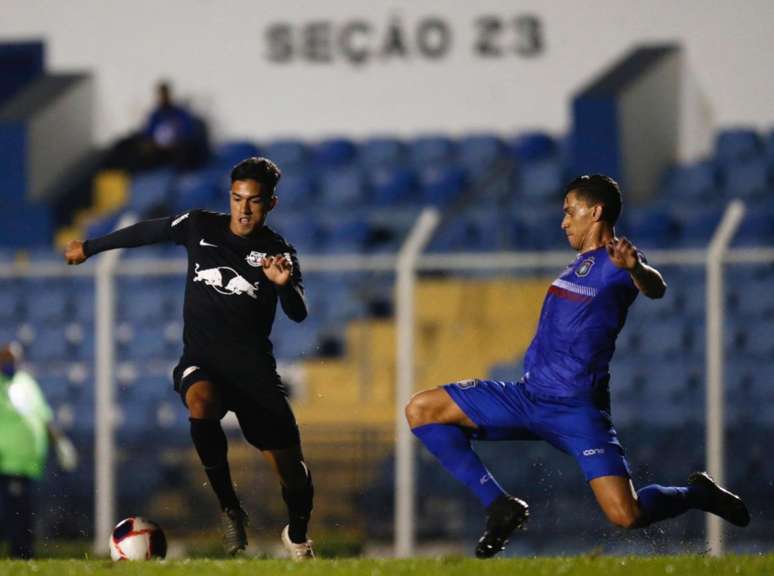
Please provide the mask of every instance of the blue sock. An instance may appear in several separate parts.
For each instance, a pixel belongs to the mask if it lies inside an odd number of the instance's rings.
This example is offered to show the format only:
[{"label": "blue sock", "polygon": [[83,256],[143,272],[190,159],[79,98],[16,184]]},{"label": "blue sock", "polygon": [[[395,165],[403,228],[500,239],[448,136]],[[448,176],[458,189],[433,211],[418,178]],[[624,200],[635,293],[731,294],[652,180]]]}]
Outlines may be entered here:
[{"label": "blue sock", "polygon": [[642,488],[637,493],[638,503],[643,515],[643,527],[659,521],[680,515],[690,509],[698,508],[698,500],[700,496],[694,487],[669,487],[653,484]]},{"label": "blue sock", "polygon": [[489,507],[497,498],[505,493],[487,469],[473,450],[469,439],[460,426],[441,424],[429,424],[412,429],[413,433],[440,462],[447,471],[473,491],[485,507]]}]

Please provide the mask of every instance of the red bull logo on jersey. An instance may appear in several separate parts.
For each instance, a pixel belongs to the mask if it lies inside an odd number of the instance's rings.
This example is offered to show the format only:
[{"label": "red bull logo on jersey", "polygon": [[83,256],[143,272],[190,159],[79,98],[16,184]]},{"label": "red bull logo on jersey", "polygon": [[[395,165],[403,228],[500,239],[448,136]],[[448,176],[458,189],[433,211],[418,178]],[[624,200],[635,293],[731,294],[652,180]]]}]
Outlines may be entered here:
[{"label": "red bull logo on jersey", "polygon": [[226,295],[237,295],[246,294],[254,299],[258,299],[258,294],[259,282],[252,284],[239,274],[232,268],[226,266],[200,270],[200,265],[196,262],[195,268],[193,282],[202,282],[206,285],[211,287],[219,293]]},{"label": "red bull logo on jersey", "polygon": [[266,256],[266,253],[254,251],[252,251],[247,255],[246,260],[249,265],[255,267],[259,267],[263,265],[263,260]]}]

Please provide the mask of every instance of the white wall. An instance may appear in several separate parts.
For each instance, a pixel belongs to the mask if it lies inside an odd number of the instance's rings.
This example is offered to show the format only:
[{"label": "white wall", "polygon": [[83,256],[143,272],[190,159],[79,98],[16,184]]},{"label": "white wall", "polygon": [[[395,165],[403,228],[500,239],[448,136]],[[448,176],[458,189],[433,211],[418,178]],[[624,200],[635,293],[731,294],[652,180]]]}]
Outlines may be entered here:
[{"label": "white wall", "polygon": [[[334,134],[362,135],[377,132],[406,134],[437,130],[453,133],[478,129],[509,132],[535,126],[563,132],[568,125],[568,96],[601,68],[636,43],[679,40],[686,48],[689,63],[710,102],[718,125],[750,124],[768,128],[774,121],[774,82],[768,72],[773,43],[774,1],[710,2],[703,0],[594,1],[478,0],[367,0],[316,0],[272,2],[265,0],[0,0],[0,40],[42,37],[48,40],[48,63],[52,70],[91,69],[96,75],[97,103],[96,132],[102,142],[136,125],[150,104],[152,86],[159,77],[171,77],[178,92],[208,116],[217,137],[320,136]],[[335,28],[360,18],[375,26],[370,43],[380,44],[391,18],[397,18],[410,38],[418,22],[426,16],[438,16],[450,24],[454,41],[446,56],[435,61],[420,57],[409,41],[410,58],[376,59],[359,67],[337,57],[331,64],[300,62],[276,64],[267,60],[266,28],[273,23],[288,22],[297,28],[317,19],[332,22]],[[476,17],[492,14],[506,21],[523,14],[536,15],[542,23],[546,51],[532,58],[515,55],[491,59],[474,55]],[[500,40],[516,40],[511,29]]]}]

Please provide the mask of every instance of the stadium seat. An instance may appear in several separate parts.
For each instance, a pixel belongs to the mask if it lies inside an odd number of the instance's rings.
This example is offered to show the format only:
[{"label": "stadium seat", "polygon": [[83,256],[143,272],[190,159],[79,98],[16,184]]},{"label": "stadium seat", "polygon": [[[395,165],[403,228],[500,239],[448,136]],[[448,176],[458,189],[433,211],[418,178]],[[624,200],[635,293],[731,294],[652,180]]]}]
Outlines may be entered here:
[{"label": "stadium seat", "polygon": [[326,241],[325,231],[317,219],[310,215],[292,214],[278,214],[271,216],[267,223],[271,228],[275,229],[300,253],[319,253]]},{"label": "stadium seat", "polygon": [[147,286],[139,282],[124,281],[119,287],[119,309],[118,318],[122,320],[130,320],[154,324],[161,323],[167,315],[166,311],[168,304],[166,297],[167,293],[158,285]]},{"label": "stadium seat", "polygon": [[307,319],[302,326],[293,325],[289,320],[279,317],[272,331],[272,342],[274,346],[274,357],[281,361],[296,362],[315,355],[318,344],[318,333],[320,329],[320,323],[315,320]]},{"label": "stadium seat", "polygon": [[314,179],[309,174],[303,173],[289,173],[282,176],[277,187],[277,194],[279,198],[281,210],[307,207],[316,200],[316,188]]},{"label": "stadium seat", "polygon": [[420,178],[421,186],[421,194],[424,202],[430,204],[441,206],[448,206],[460,197],[467,183],[465,172],[461,168],[455,167],[445,168],[437,167],[424,170],[421,174]]},{"label": "stadium seat", "polygon": [[167,205],[171,195],[176,176],[173,169],[158,169],[135,174],[131,182],[131,194],[127,205],[127,209],[139,215],[144,216]]},{"label": "stadium seat", "polygon": [[220,170],[204,170],[183,175],[176,182],[173,189],[171,207],[173,213],[181,213],[190,209],[208,206],[219,195],[226,196],[229,188],[229,177]]},{"label": "stadium seat", "polygon": [[455,144],[451,139],[444,136],[423,136],[415,139],[409,143],[409,150],[413,164],[420,170],[442,166],[448,166],[453,162],[455,155]]},{"label": "stadium seat", "polygon": [[723,186],[725,194],[730,197],[738,197],[746,199],[761,197],[767,193],[771,185],[770,168],[764,157],[759,156],[733,162],[727,165],[724,171]]},{"label": "stadium seat", "polygon": [[343,138],[334,138],[324,140],[317,144],[313,150],[315,163],[322,169],[332,168],[339,168],[353,163],[356,159],[357,153],[357,149],[351,140]]},{"label": "stadium seat", "polygon": [[511,154],[520,162],[534,162],[554,157],[558,151],[558,146],[556,140],[549,134],[542,132],[529,132],[521,134],[514,138],[509,140],[508,144]]},{"label": "stadium seat", "polygon": [[325,232],[326,242],[322,247],[326,253],[355,254],[364,253],[369,242],[371,231],[370,224],[359,215],[336,218],[330,217],[323,222]]},{"label": "stadium seat", "polygon": [[672,216],[679,224],[680,232],[678,244],[684,247],[704,247],[708,245],[719,224],[723,214],[722,209],[718,207],[702,208],[693,207],[684,211],[676,210],[672,211]]},{"label": "stadium seat", "polygon": [[350,168],[336,168],[324,171],[320,178],[320,195],[319,199],[320,205],[329,208],[356,207],[363,204],[366,198],[366,191],[362,175],[357,167]]},{"label": "stadium seat", "polygon": [[719,131],[716,136],[715,145],[715,156],[720,163],[725,164],[752,157],[758,155],[762,148],[762,143],[759,135],[755,130],[743,128],[727,129]]},{"label": "stadium seat", "polygon": [[706,160],[688,164],[673,166],[667,172],[664,184],[664,193],[668,202],[678,199],[698,200],[708,201],[719,198],[719,178],[716,163]]},{"label": "stadium seat", "polygon": [[303,142],[296,140],[285,139],[270,142],[263,147],[266,156],[277,164],[283,173],[297,172],[302,171],[306,168],[309,161],[309,153],[307,147]]},{"label": "stadium seat", "polygon": [[395,168],[406,163],[407,154],[405,145],[398,139],[386,137],[375,137],[367,140],[360,145],[359,150],[359,157],[362,164],[369,170]]},{"label": "stadium seat", "polygon": [[21,303],[23,295],[14,283],[4,280],[0,284],[0,323],[3,322],[13,321],[17,319],[22,308]]},{"label": "stadium seat", "polygon": [[34,364],[39,363],[63,361],[70,359],[70,348],[67,342],[64,325],[53,325],[39,324],[34,327],[34,336],[32,342],[24,346],[25,359]]},{"label": "stadium seat", "polygon": [[774,331],[772,328],[770,319],[751,322],[746,325],[743,331],[743,347],[745,354],[762,359],[770,360],[774,355]]},{"label": "stadium seat", "polygon": [[491,251],[504,244],[499,235],[505,232],[505,227],[501,225],[501,215],[495,210],[478,210],[474,211],[457,213],[450,219],[442,223],[436,231],[428,247],[428,251],[443,252],[453,252],[457,251],[466,252]]},{"label": "stadium seat", "polygon": [[736,283],[733,278],[727,278],[728,290],[733,294],[734,308],[735,312],[743,318],[748,319],[760,318],[764,319],[774,317],[774,292],[771,281],[765,278],[755,279],[749,279],[742,284]]},{"label": "stadium seat", "polygon": [[421,196],[418,190],[418,180],[415,172],[407,167],[380,167],[370,172],[369,177],[369,183],[371,190],[371,204],[377,207],[396,206],[421,202]]},{"label": "stadium seat", "polygon": [[678,317],[658,319],[652,322],[648,322],[642,331],[639,348],[640,353],[649,357],[662,359],[675,357],[686,351],[687,345],[686,327],[682,318]]},{"label": "stadium seat", "polygon": [[557,158],[547,158],[541,160],[522,163],[518,169],[517,176],[519,194],[524,198],[549,202],[561,199],[564,185],[561,166]]},{"label": "stadium seat", "polygon": [[26,316],[28,320],[38,323],[45,322],[53,322],[51,323],[63,322],[66,318],[70,316],[70,295],[66,283],[60,281],[58,285],[54,284],[43,290],[30,289],[27,294],[25,304]]},{"label": "stadium seat", "polygon": [[221,173],[225,172],[229,172],[231,168],[239,162],[247,158],[255,156],[260,156],[261,152],[253,142],[244,140],[236,140],[234,141],[227,141],[220,144],[215,148],[213,163],[217,171]]},{"label": "stadium seat", "polygon": [[768,246],[774,244],[774,210],[767,200],[765,200],[761,203],[747,203],[745,216],[736,233],[733,239],[733,246],[739,246],[751,247]]},{"label": "stadium seat", "polygon": [[505,155],[505,146],[502,140],[497,136],[485,134],[464,136],[459,142],[458,153],[460,162],[473,181],[477,182],[484,179]]}]

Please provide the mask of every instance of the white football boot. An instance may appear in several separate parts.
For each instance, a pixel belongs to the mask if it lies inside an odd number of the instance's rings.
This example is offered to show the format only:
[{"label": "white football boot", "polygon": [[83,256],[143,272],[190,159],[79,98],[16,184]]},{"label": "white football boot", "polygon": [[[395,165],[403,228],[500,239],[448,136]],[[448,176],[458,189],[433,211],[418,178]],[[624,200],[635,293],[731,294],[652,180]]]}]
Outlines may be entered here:
[{"label": "white football boot", "polygon": [[304,543],[296,543],[292,542],[289,536],[289,525],[286,525],[281,534],[281,540],[284,547],[288,552],[293,561],[304,561],[314,559],[315,557],[312,545],[313,544],[312,540],[307,539]]}]

